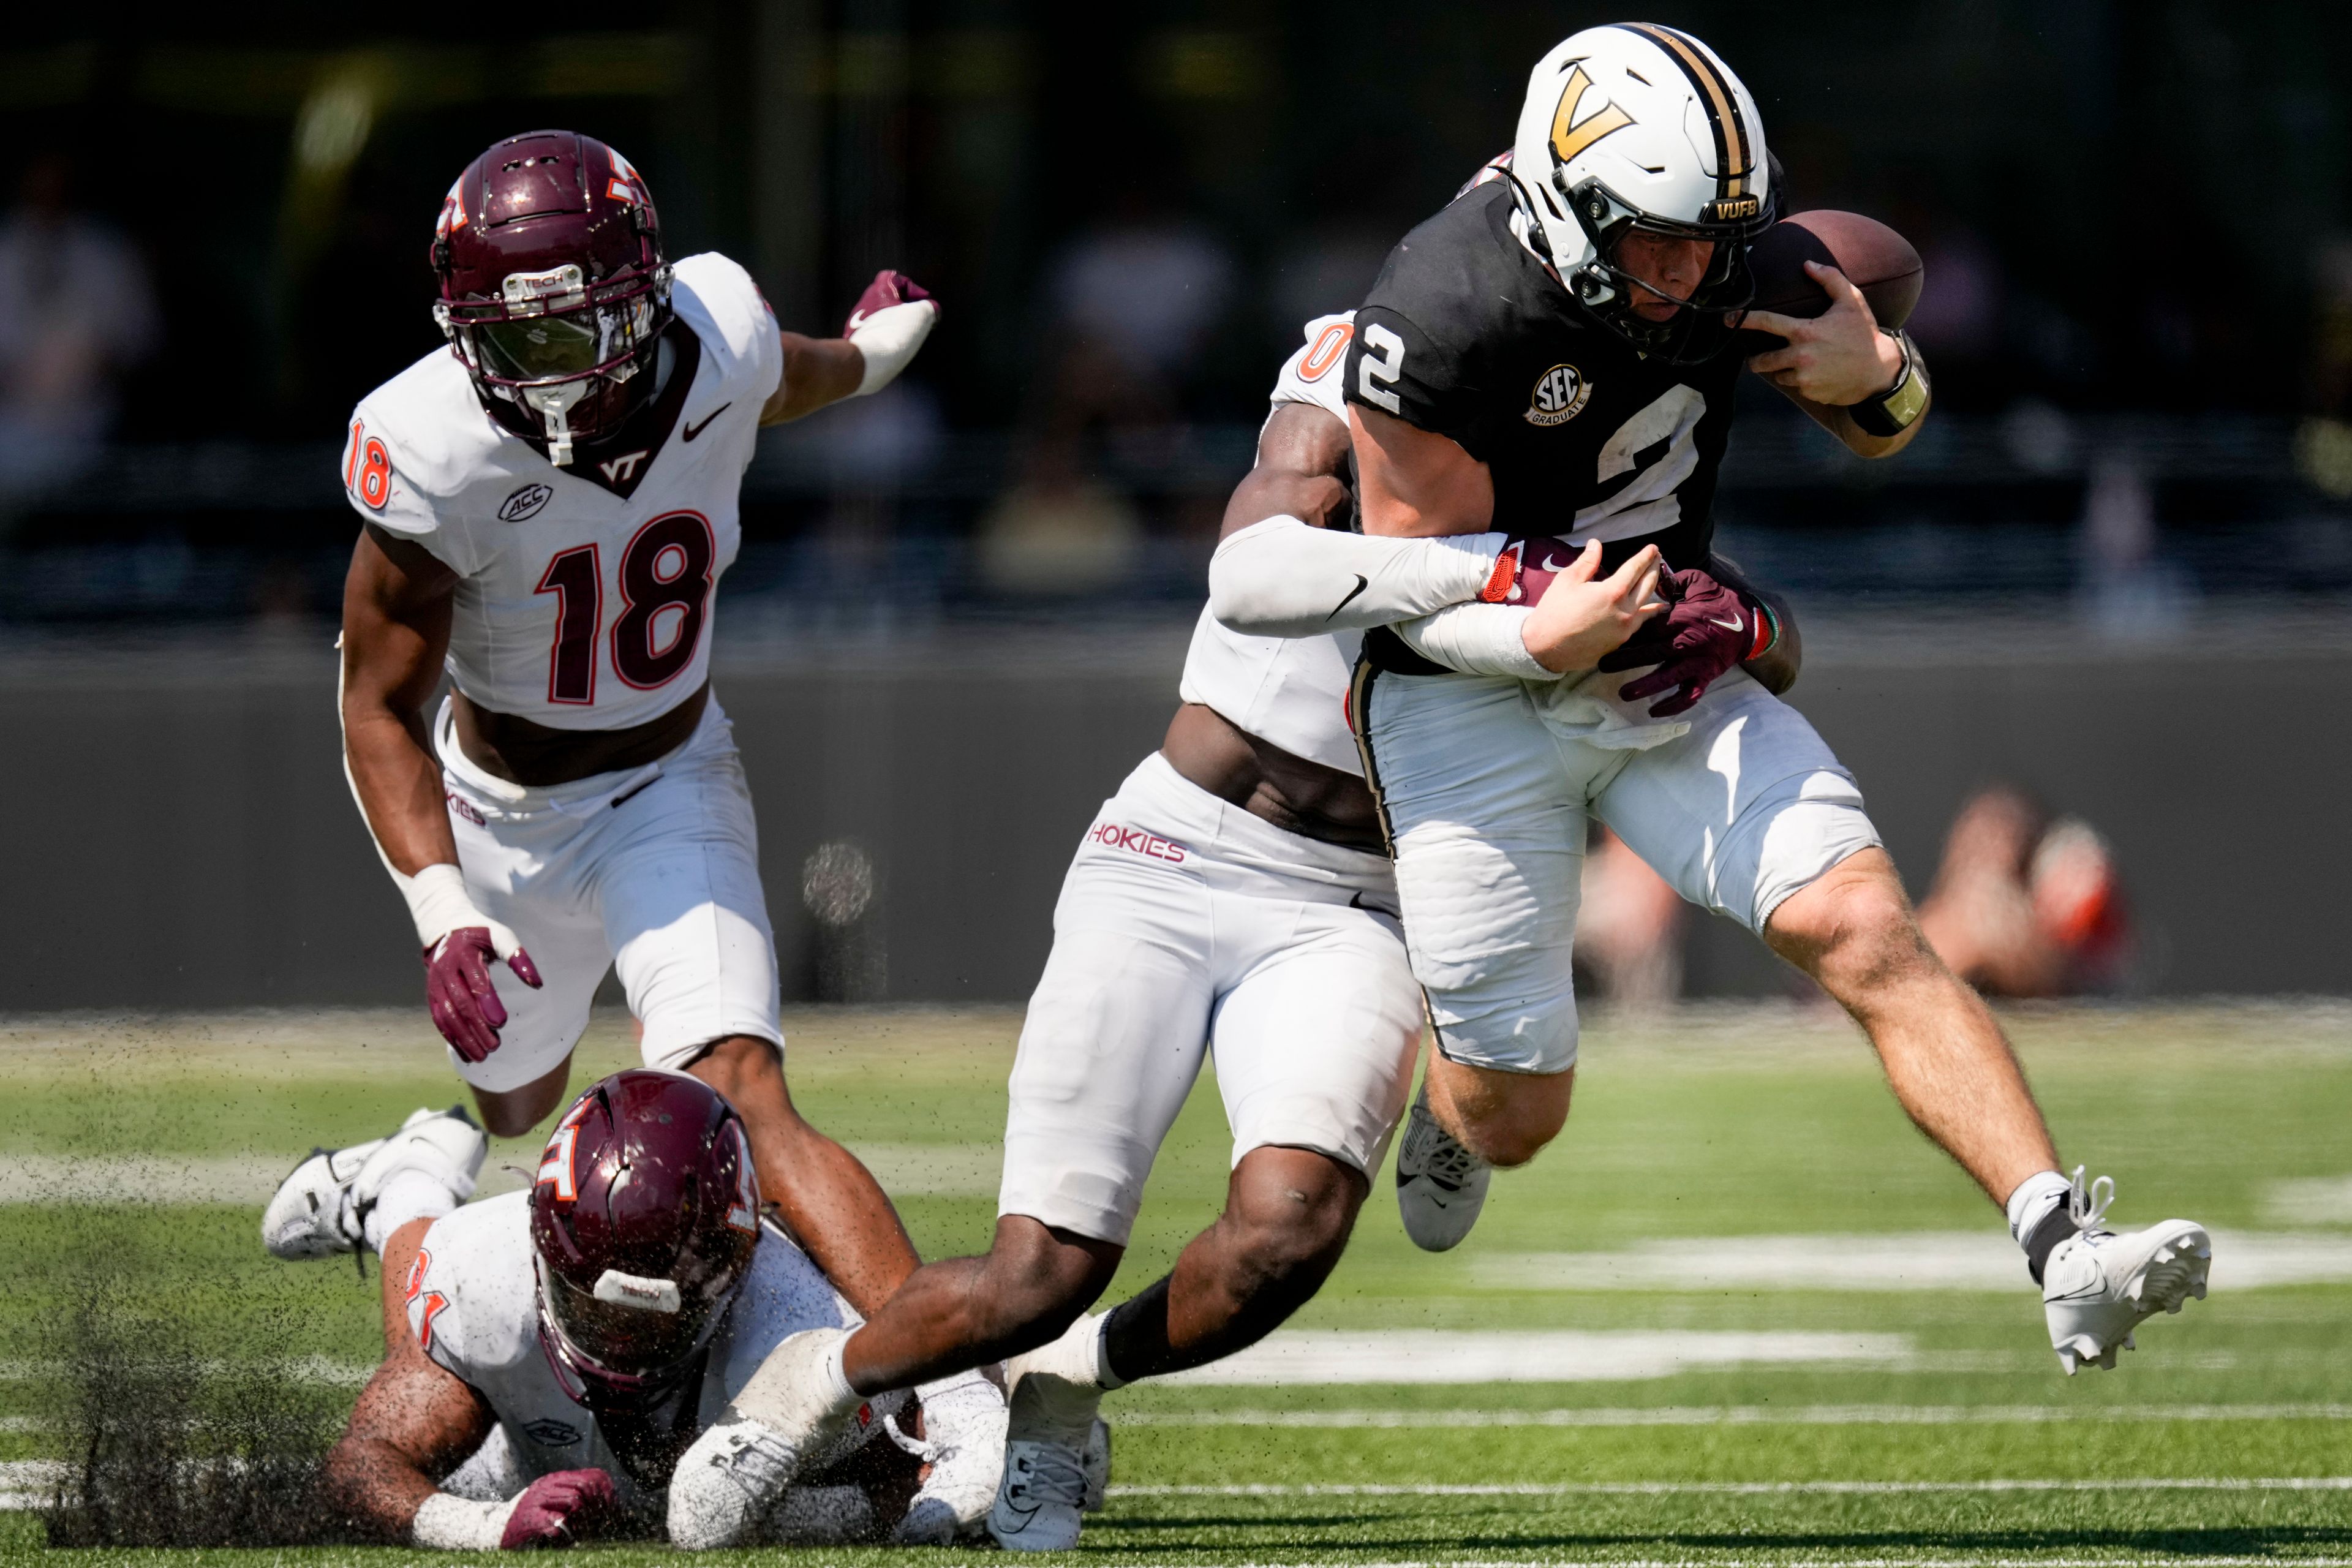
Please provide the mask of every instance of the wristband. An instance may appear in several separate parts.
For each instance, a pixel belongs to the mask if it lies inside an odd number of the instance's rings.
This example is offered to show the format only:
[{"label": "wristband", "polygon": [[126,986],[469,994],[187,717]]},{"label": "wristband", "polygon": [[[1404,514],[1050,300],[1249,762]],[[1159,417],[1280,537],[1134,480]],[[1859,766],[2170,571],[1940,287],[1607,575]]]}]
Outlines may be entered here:
[{"label": "wristband", "polygon": [[868,395],[889,384],[914,358],[939,316],[937,305],[926,298],[888,306],[868,314],[847,337],[860,350],[864,364],[860,383],[853,395]]},{"label": "wristband", "polygon": [[1919,364],[1907,333],[1891,333],[1902,350],[1903,363],[1894,383],[1883,392],[1850,406],[1849,412],[1857,426],[1869,435],[1882,438],[1895,437],[1917,422],[1928,404],[1928,387],[1923,366]]},{"label": "wristband", "polygon": [[392,870],[394,880],[408,904],[422,948],[428,950],[452,931],[471,927],[490,928],[494,922],[476,906],[467,890],[460,867],[450,863],[437,863],[426,866],[412,877]]},{"label": "wristband", "polygon": [[414,1545],[433,1550],[463,1551],[496,1551],[500,1548],[506,1525],[516,1506],[516,1499],[497,1502],[473,1502],[444,1491],[436,1491],[422,1502],[412,1521],[410,1534]]},{"label": "wristband", "polygon": [[1768,605],[1759,597],[1748,600],[1752,618],[1756,624],[1754,639],[1749,649],[1742,658],[1743,664],[1760,658],[1776,647],[1780,638],[1780,629],[1777,619]]}]

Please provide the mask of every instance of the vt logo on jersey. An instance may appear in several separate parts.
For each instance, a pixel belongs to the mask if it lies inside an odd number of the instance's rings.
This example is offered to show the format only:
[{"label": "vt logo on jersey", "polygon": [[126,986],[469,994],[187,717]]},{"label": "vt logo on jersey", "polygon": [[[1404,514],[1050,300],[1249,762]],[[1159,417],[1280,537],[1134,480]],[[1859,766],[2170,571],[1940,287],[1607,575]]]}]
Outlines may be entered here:
[{"label": "vt logo on jersey", "polygon": [[609,481],[616,485],[628,483],[634,477],[638,465],[650,456],[649,451],[640,450],[619,456],[611,460],[597,465]]},{"label": "vt logo on jersey", "polygon": [[496,513],[500,521],[520,522],[535,515],[545,507],[554,493],[551,486],[542,483],[533,482],[519,487],[503,502]]},{"label": "vt logo on jersey", "polygon": [[1558,426],[1574,417],[1586,405],[1591,388],[1576,366],[1561,363],[1546,371],[1536,384],[1524,416],[1528,423],[1539,426]]}]

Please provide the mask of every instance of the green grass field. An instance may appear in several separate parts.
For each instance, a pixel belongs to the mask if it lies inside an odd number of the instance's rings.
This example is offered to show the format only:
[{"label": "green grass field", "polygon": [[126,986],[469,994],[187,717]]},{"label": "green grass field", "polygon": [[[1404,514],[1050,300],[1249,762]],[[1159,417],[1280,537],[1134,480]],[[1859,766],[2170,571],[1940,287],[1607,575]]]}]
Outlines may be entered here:
[{"label": "green grass field", "polygon": [[[1591,1022],[1570,1130],[1532,1169],[1498,1178],[1479,1230],[1457,1253],[1430,1258],[1405,1242],[1383,1184],[1332,1284],[1285,1335],[1219,1380],[1117,1394],[1117,1489],[1078,1555],[1129,1563],[2352,1562],[2352,1015],[2287,1005],[2208,1010],[2048,1010],[2011,1018],[2067,1156],[2115,1175],[2125,1225],[2185,1213],[2219,1231],[2213,1299],[2147,1325],[2118,1372],[2061,1376],[1999,1215],[1901,1118],[1861,1040],[1841,1021],[1784,1008]],[[233,1365],[265,1364],[316,1402],[344,1403],[376,1354],[375,1288],[348,1265],[274,1265],[254,1234],[262,1194],[312,1144],[353,1142],[457,1093],[421,1013],[0,1021],[0,1460],[58,1458],[54,1366],[75,1330],[97,1321],[147,1324],[159,1342]],[[818,1012],[793,1018],[792,1079],[811,1118],[869,1156],[928,1256],[976,1248],[988,1236],[1013,1013]],[[1118,1295],[1151,1279],[1218,1206],[1228,1149],[1213,1087],[1203,1084],[1163,1155]],[[415,1551],[110,1552],[74,1554],[114,1563],[417,1561]],[[583,1074],[630,1060],[625,1020],[602,1021],[583,1053]],[[0,1512],[0,1553],[48,1558],[32,1513]],[[536,1145],[497,1145],[487,1174],[511,1184]],[[618,1546],[567,1554],[620,1564],[670,1553]],[[826,1563],[904,1554],[824,1551]]]}]

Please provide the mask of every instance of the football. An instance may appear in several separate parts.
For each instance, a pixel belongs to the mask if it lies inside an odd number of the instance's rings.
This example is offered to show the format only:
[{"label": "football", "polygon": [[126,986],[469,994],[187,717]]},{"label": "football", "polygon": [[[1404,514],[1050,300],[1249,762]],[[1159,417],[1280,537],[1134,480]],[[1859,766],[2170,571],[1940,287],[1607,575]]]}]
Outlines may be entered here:
[{"label": "football", "polygon": [[[1920,255],[1903,236],[1884,223],[1859,214],[1831,209],[1798,213],[1777,223],[1751,246],[1748,264],[1754,282],[1753,308],[1806,320],[1824,313],[1831,299],[1802,267],[1807,260],[1836,266],[1861,290],[1881,326],[1892,329],[1902,326],[1917,302],[1924,278]],[[1758,331],[1741,333],[1745,353],[1761,353],[1784,342],[1775,335]]]}]

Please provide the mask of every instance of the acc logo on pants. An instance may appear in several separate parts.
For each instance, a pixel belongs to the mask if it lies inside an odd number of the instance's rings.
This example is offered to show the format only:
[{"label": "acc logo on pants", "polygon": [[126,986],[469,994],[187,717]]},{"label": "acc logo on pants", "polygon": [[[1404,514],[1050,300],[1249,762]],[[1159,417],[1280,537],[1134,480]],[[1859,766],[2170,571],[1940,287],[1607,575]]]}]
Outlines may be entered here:
[{"label": "acc logo on pants", "polygon": [[1547,370],[1536,384],[1524,416],[1530,425],[1547,426],[1562,424],[1582,411],[1591,389],[1574,365],[1562,363]]}]

